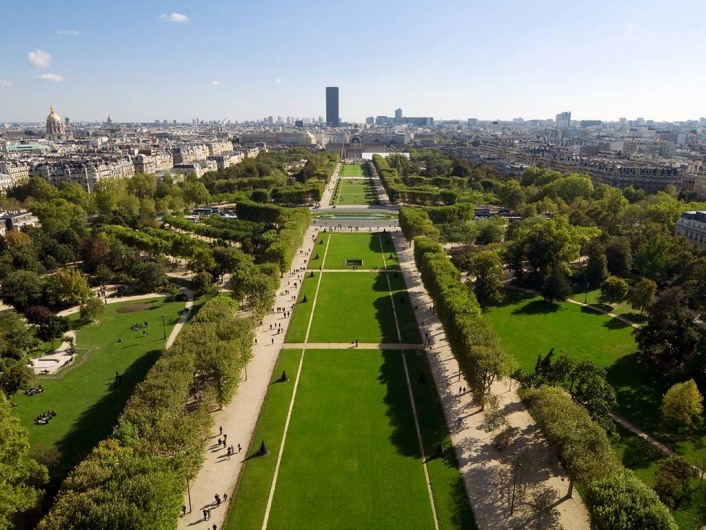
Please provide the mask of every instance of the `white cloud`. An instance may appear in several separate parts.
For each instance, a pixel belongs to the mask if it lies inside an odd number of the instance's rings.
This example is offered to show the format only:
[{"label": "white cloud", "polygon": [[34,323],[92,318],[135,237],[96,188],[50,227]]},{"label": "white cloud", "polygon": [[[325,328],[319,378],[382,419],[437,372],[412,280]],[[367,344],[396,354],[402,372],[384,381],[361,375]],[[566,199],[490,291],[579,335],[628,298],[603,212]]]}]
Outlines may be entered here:
[{"label": "white cloud", "polygon": [[220,83],[219,81],[215,80],[210,83],[214,86],[218,86]]},{"label": "white cloud", "polygon": [[281,83],[281,79],[280,78],[276,78],[275,81],[276,84],[280,84]]},{"label": "white cloud", "polygon": [[160,18],[161,20],[170,22],[175,23],[183,23],[188,21],[188,17],[183,14],[174,12],[169,14],[166,13],[161,15]]},{"label": "white cloud", "polygon": [[8,80],[0,80],[0,88],[8,88],[13,86],[13,85],[12,81]]},{"label": "white cloud", "polygon": [[36,66],[41,67],[46,67],[50,66],[52,58],[51,54],[49,52],[39,49],[28,53],[28,58],[31,63]]},{"label": "white cloud", "polygon": [[64,36],[72,36],[79,35],[79,32],[76,30],[58,30],[55,32],[59,35]]},{"label": "white cloud", "polygon": [[64,81],[64,76],[59,74],[53,73],[48,73],[44,74],[41,74],[38,78],[39,80],[53,82],[58,83]]}]

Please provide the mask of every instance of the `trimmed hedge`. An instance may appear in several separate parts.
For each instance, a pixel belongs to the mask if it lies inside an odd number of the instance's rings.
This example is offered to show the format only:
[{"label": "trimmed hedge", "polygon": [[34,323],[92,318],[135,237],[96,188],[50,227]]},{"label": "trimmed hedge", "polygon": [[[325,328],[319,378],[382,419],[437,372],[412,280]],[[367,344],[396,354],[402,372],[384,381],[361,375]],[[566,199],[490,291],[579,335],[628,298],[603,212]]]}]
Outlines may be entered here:
[{"label": "trimmed hedge", "polygon": [[477,400],[483,403],[493,381],[512,372],[514,360],[498,345],[496,336],[490,325],[483,319],[480,307],[472,292],[460,282],[460,273],[448,258],[440,245],[427,237],[421,236],[416,238],[414,252],[416,265],[421,274],[424,285],[433,300],[440,319],[444,327],[449,345]]}]

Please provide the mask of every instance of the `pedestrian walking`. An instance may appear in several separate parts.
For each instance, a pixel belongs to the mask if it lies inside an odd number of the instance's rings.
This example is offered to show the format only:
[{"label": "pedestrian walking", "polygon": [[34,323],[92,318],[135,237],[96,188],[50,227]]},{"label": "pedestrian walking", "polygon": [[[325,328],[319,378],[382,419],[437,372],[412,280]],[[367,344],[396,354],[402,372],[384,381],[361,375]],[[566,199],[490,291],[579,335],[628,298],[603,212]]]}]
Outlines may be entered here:
[{"label": "pedestrian walking", "polygon": [[223,497],[223,501],[226,502],[228,497],[227,493],[228,492],[224,493]]},{"label": "pedestrian walking", "polygon": [[215,502],[217,506],[220,506],[221,502],[221,500],[220,495],[216,494],[214,496]]},{"label": "pedestrian walking", "polygon": [[225,446],[227,442],[227,434],[224,434],[223,437],[223,445]]},{"label": "pedestrian walking", "polygon": [[222,426],[219,426],[219,435],[222,435],[223,434],[223,430]]},{"label": "pedestrian walking", "polygon": [[206,520],[208,519],[208,512],[205,508],[203,511],[203,519]]},{"label": "pedestrian walking", "polygon": [[222,441],[223,440],[219,437],[217,441],[218,448],[220,448]]},{"label": "pedestrian walking", "polygon": [[242,452],[241,451],[241,445],[239,442],[238,447],[238,453]]},{"label": "pedestrian walking", "polygon": [[271,342],[272,346],[274,343],[274,339],[272,339]]},{"label": "pedestrian walking", "polygon": [[186,513],[186,507],[184,504],[182,507],[182,517],[184,517]]}]

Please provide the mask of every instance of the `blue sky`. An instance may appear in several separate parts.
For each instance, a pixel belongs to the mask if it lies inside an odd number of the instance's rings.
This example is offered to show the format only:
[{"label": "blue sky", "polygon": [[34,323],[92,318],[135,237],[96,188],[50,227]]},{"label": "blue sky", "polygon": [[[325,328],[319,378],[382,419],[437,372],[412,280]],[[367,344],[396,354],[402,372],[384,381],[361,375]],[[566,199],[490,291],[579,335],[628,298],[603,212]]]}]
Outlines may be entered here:
[{"label": "blue sky", "polygon": [[438,0],[434,2],[387,0],[330,1],[220,0],[123,0],[119,2],[73,0],[26,2],[0,0],[3,22],[0,43],[0,121],[43,121],[52,102],[59,113],[75,121],[104,120],[109,113],[117,121],[256,119],[267,115],[305,117],[325,115],[324,88],[328,85],[340,86],[341,119],[360,121],[371,115],[390,115],[400,106],[408,116],[496,119],[552,117],[560,111],[571,110],[575,119],[616,119],[622,116],[675,121],[705,116],[706,58],[706,2],[637,0]]}]

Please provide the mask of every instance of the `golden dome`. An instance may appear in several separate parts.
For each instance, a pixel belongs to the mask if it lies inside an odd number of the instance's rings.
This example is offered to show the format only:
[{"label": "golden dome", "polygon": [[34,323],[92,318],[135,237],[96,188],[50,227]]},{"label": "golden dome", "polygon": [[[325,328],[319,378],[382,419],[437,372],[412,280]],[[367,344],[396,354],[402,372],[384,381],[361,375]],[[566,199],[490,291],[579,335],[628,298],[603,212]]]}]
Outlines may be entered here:
[{"label": "golden dome", "polygon": [[55,112],[53,105],[50,108],[50,113],[47,118],[47,123],[52,123],[50,122],[57,123],[61,123],[61,119],[59,115]]}]

